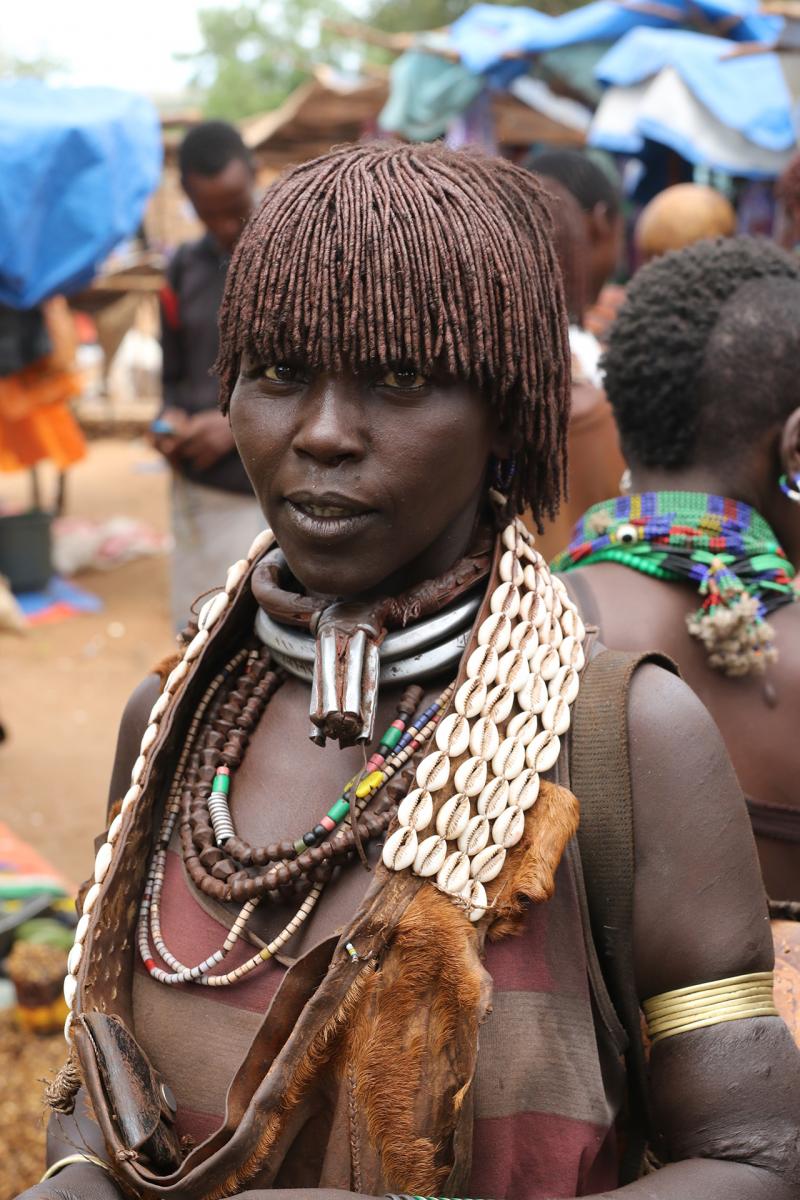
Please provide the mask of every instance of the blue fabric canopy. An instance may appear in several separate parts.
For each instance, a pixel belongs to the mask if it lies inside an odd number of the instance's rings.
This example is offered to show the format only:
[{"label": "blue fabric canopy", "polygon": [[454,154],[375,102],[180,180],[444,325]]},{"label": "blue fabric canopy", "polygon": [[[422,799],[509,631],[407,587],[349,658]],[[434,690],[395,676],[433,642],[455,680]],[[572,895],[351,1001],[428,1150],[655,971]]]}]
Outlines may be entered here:
[{"label": "blue fabric canopy", "polygon": [[731,45],[718,38],[677,30],[636,29],[625,36],[601,59],[596,68],[597,77],[605,84],[628,87],[644,82],[666,67],[674,68],[701,103],[724,125],[737,131],[754,144],[768,150],[783,151],[794,147],[796,136],[792,116],[793,102],[776,54],[767,52],[730,58]]},{"label": "blue fabric canopy", "polygon": [[674,19],[667,15],[656,15],[644,5],[638,9],[635,0],[623,5],[612,0],[597,0],[553,18],[534,9],[484,3],[475,5],[453,23],[450,29],[451,42],[466,67],[477,73],[488,71],[508,55],[541,53],[589,41],[615,41],[636,28],[672,29],[695,22],[698,14],[713,24],[720,24],[726,36],[735,40],[770,42],[783,25],[782,18],[761,15],[757,0],[660,0],[659,9],[674,9]]},{"label": "blue fabric canopy", "polygon": [[56,292],[68,293],[85,285],[111,250],[138,229],[147,199],[160,179],[162,148],[159,118],[152,104],[143,97],[108,88],[56,89],[32,80],[0,84],[0,301],[17,308],[31,308]]}]

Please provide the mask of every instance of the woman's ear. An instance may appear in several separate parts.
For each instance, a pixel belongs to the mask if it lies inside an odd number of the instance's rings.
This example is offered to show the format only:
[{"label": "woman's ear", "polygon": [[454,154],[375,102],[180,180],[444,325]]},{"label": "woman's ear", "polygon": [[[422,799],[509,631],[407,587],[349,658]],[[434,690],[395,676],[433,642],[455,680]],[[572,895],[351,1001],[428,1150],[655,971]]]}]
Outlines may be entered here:
[{"label": "woman's ear", "polygon": [[780,440],[780,454],[782,471],[791,483],[800,476],[800,407],[795,409],[784,423]]}]

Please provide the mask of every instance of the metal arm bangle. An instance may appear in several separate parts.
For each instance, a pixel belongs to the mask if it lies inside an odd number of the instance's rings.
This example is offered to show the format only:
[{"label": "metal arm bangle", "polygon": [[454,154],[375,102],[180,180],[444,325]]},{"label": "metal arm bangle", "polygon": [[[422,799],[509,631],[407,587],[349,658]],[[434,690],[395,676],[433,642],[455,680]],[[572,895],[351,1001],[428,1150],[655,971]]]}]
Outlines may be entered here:
[{"label": "metal arm bangle", "polygon": [[773,971],[742,975],[677,989],[653,997],[643,1002],[649,1037],[652,1042],[696,1029],[757,1016],[779,1016],[773,998]]},{"label": "metal arm bangle", "polygon": [[110,1169],[108,1164],[99,1158],[93,1155],[84,1153],[77,1153],[65,1157],[57,1161],[49,1167],[41,1178],[40,1183],[46,1182],[67,1166],[78,1163],[87,1162],[99,1167],[110,1174]]}]

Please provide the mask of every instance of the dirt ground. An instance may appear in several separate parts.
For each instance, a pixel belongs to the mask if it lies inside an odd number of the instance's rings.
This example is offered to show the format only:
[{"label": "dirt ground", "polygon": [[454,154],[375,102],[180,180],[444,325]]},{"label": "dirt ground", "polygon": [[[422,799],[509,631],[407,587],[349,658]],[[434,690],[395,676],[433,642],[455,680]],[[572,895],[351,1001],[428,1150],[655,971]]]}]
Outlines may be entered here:
[{"label": "dirt ground", "polygon": [[[143,558],[109,571],[80,573],[73,582],[102,598],[104,610],[97,614],[79,614],[59,623],[33,628],[22,638],[0,633],[0,713],[9,738],[0,747],[0,818],[77,883],[88,874],[93,860],[92,844],[103,823],[107,787],[119,719],[127,697],[149,668],[174,646],[168,614],[168,557]],[[89,456],[68,473],[67,514],[98,519],[119,515],[135,516],[160,532],[168,529],[168,474],[145,442],[105,439],[90,443]],[[25,482],[17,476],[0,476],[0,497],[13,500]]]}]

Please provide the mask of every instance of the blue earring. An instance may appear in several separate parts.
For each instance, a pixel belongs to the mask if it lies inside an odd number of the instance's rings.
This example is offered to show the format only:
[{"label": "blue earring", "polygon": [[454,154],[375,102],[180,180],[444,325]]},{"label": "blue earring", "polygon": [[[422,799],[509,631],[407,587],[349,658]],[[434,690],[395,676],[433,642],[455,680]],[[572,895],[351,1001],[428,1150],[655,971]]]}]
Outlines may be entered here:
[{"label": "blue earring", "polygon": [[779,480],[779,486],[785,495],[794,502],[800,503],[800,474],[796,474],[792,476],[791,484],[787,475],[783,474]]},{"label": "blue earring", "polygon": [[516,463],[514,457],[507,459],[499,459],[495,460],[494,480],[494,488],[502,494],[507,495],[510,486],[513,480],[516,470]]}]

